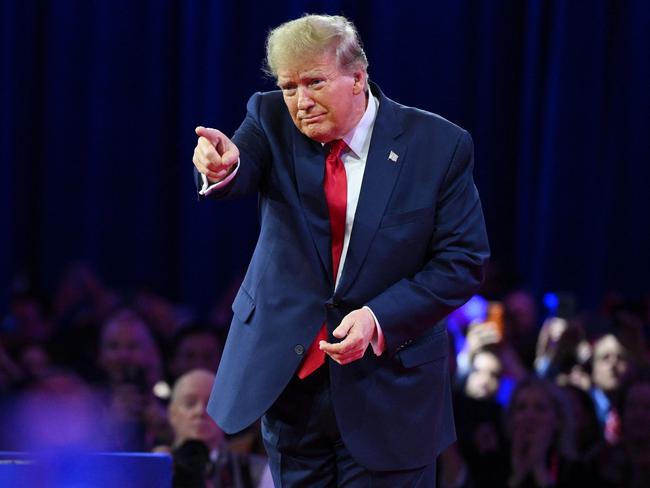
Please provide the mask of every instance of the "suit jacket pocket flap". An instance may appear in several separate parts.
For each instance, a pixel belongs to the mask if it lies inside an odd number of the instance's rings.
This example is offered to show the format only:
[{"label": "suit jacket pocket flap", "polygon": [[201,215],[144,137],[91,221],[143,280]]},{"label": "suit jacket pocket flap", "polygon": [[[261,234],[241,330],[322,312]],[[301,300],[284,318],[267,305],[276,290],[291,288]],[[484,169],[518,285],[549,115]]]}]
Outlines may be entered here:
[{"label": "suit jacket pocket flap", "polygon": [[437,359],[445,358],[448,354],[448,339],[445,326],[414,343],[406,348],[400,351],[398,355],[404,367],[409,368],[413,367],[433,361]]},{"label": "suit jacket pocket flap", "polygon": [[399,225],[426,218],[431,218],[435,213],[435,208],[426,207],[396,214],[388,214],[383,217],[380,226],[382,228]]},{"label": "suit jacket pocket flap", "polygon": [[238,319],[245,323],[248,322],[255,308],[255,302],[244,288],[241,286],[234,300],[232,305],[232,309],[234,313]]}]

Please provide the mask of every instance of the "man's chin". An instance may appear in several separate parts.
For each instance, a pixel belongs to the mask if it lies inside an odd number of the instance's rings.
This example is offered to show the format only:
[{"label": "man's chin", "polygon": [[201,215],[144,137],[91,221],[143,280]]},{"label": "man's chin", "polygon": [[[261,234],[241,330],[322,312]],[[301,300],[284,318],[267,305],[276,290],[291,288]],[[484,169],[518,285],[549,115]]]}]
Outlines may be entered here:
[{"label": "man's chin", "polygon": [[325,143],[329,142],[334,139],[330,132],[321,127],[317,127],[313,124],[302,128],[301,131],[302,133],[311,139],[321,143]]}]

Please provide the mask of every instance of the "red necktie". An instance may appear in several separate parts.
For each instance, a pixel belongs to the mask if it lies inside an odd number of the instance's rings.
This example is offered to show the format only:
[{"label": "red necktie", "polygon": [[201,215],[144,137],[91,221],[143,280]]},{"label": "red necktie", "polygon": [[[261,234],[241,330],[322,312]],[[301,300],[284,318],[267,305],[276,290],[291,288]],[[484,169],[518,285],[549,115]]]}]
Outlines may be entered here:
[{"label": "red necktie", "polygon": [[[347,146],[343,140],[336,140],[331,143],[325,166],[324,191],[328,207],[330,220],[332,265],[333,279],[335,284],[338,273],[338,269],[342,252],[345,229],[347,198],[347,179],[344,165],[340,156]],[[316,337],[309,348],[297,375],[303,380],[325,363],[325,353],[319,349],[319,342],[327,339],[327,327],[324,323]]]}]

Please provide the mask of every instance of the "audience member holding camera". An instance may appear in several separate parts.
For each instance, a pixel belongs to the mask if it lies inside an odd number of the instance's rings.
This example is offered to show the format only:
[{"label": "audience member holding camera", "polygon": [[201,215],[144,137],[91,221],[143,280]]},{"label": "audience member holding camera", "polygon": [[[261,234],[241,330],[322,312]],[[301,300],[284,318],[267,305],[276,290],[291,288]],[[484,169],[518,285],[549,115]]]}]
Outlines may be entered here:
[{"label": "audience member holding camera", "polygon": [[[265,487],[273,487],[265,458],[260,456],[236,454],[228,450],[224,437],[224,433],[207,414],[206,406],[214,380],[214,374],[203,369],[195,369],[181,376],[176,382],[174,386],[168,411],[168,416],[174,435],[174,440],[170,450],[174,461],[174,487],[244,488]],[[158,448],[159,452],[166,448]]]}]

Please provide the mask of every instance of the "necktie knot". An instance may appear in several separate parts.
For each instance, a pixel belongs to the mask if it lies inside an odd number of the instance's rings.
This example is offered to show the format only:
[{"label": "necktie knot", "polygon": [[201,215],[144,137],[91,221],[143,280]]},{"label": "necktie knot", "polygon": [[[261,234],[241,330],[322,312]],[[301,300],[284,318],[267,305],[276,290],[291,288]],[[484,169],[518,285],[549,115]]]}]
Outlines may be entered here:
[{"label": "necktie knot", "polygon": [[338,139],[331,142],[330,144],[328,156],[330,158],[334,158],[338,159],[343,151],[348,147],[344,140]]}]

